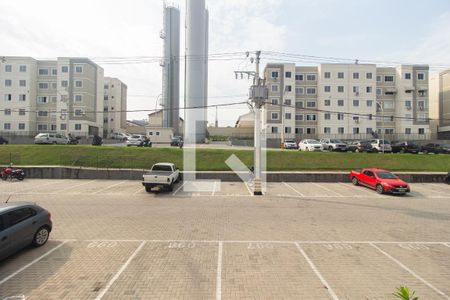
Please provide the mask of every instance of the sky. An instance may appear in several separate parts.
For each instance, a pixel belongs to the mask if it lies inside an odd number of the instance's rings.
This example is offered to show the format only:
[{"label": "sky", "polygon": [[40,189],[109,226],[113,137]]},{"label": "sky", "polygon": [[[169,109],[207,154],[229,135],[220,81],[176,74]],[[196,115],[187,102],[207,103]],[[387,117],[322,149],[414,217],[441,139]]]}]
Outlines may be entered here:
[{"label": "sky", "polygon": [[[420,63],[450,67],[450,0],[410,1],[406,0],[206,0],[210,13],[210,53],[241,53],[231,59],[210,61],[209,66],[209,104],[220,104],[246,101],[251,80],[235,80],[234,70],[255,70],[254,66],[244,54],[248,51],[263,50],[262,67],[269,62],[277,62],[277,57],[263,54],[270,51],[315,56],[391,62]],[[163,0],[132,0],[127,2],[116,0],[13,0],[0,0],[0,56],[26,56],[49,59],[59,57],[90,57],[106,70],[104,75],[119,78],[128,85],[128,110],[152,110],[158,107],[157,100],[162,91],[162,70],[158,62],[131,64],[104,64],[111,57],[162,56],[163,41],[158,37],[163,25]],[[240,114],[248,113],[248,107],[243,105],[218,109],[219,126],[233,126]],[[129,113],[128,119],[146,119],[146,113]],[[180,6],[183,25],[185,9],[184,0],[170,2]],[[211,108],[208,114],[210,123],[215,122],[216,110]],[[299,64],[311,64],[296,58],[288,59]],[[181,45],[184,50],[184,31],[183,27]],[[184,95],[183,84],[180,94]]]}]

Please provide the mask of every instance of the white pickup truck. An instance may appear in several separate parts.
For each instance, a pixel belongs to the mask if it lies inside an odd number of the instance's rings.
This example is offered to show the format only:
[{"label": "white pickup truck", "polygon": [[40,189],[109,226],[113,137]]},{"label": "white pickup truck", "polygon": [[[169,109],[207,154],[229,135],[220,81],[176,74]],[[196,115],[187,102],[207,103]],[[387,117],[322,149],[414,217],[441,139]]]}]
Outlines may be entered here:
[{"label": "white pickup truck", "polygon": [[146,190],[146,192],[151,193],[153,188],[167,189],[168,191],[172,191],[175,184],[179,182],[181,179],[180,171],[174,164],[170,163],[160,163],[153,165],[152,169],[148,172],[143,175],[143,183],[142,183]]}]

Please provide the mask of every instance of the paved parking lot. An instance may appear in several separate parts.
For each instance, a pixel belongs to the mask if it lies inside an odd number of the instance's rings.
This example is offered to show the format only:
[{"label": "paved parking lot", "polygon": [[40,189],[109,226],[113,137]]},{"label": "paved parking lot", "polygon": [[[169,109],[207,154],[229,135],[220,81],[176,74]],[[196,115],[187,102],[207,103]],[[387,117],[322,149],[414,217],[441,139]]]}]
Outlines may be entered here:
[{"label": "paved parking lot", "polygon": [[53,214],[54,228],[50,243],[39,249],[27,249],[0,263],[0,299],[272,299],[391,299],[396,288],[403,285],[411,287],[421,299],[450,299],[450,186],[438,184],[413,184],[411,196],[401,197],[381,195],[365,188],[336,183],[269,183],[265,197],[253,197],[244,183],[216,183],[212,192],[185,193],[181,184],[171,193],[147,195],[138,181],[69,180],[27,180],[23,182],[0,182],[0,201],[33,201],[49,209]]}]

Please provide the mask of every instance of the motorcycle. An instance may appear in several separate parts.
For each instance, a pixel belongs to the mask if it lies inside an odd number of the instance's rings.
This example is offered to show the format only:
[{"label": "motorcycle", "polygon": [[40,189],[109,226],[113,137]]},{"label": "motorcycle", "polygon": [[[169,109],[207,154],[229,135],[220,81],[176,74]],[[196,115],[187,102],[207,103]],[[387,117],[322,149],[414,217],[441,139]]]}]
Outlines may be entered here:
[{"label": "motorcycle", "polygon": [[25,172],[21,169],[15,169],[10,166],[10,167],[5,168],[0,172],[0,176],[3,181],[5,181],[9,179],[11,180],[16,179],[20,181],[23,181],[25,178]]},{"label": "motorcycle", "polygon": [[68,140],[68,145],[78,145],[79,143],[80,137],[74,137],[70,135],[68,136],[69,142]]}]

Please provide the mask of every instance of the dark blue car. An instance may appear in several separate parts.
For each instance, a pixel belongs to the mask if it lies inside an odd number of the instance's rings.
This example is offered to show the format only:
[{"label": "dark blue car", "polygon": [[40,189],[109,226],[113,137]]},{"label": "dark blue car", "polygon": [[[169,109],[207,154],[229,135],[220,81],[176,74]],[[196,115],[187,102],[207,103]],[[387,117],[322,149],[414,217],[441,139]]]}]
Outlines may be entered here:
[{"label": "dark blue car", "polygon": [[0,204],[0,260],[1,260],[15,253],[28,246],[41,247],[48,241],[52,226],[51,215],[48,211],[37,205],[32,203],[14,202],[15,203]]}]

